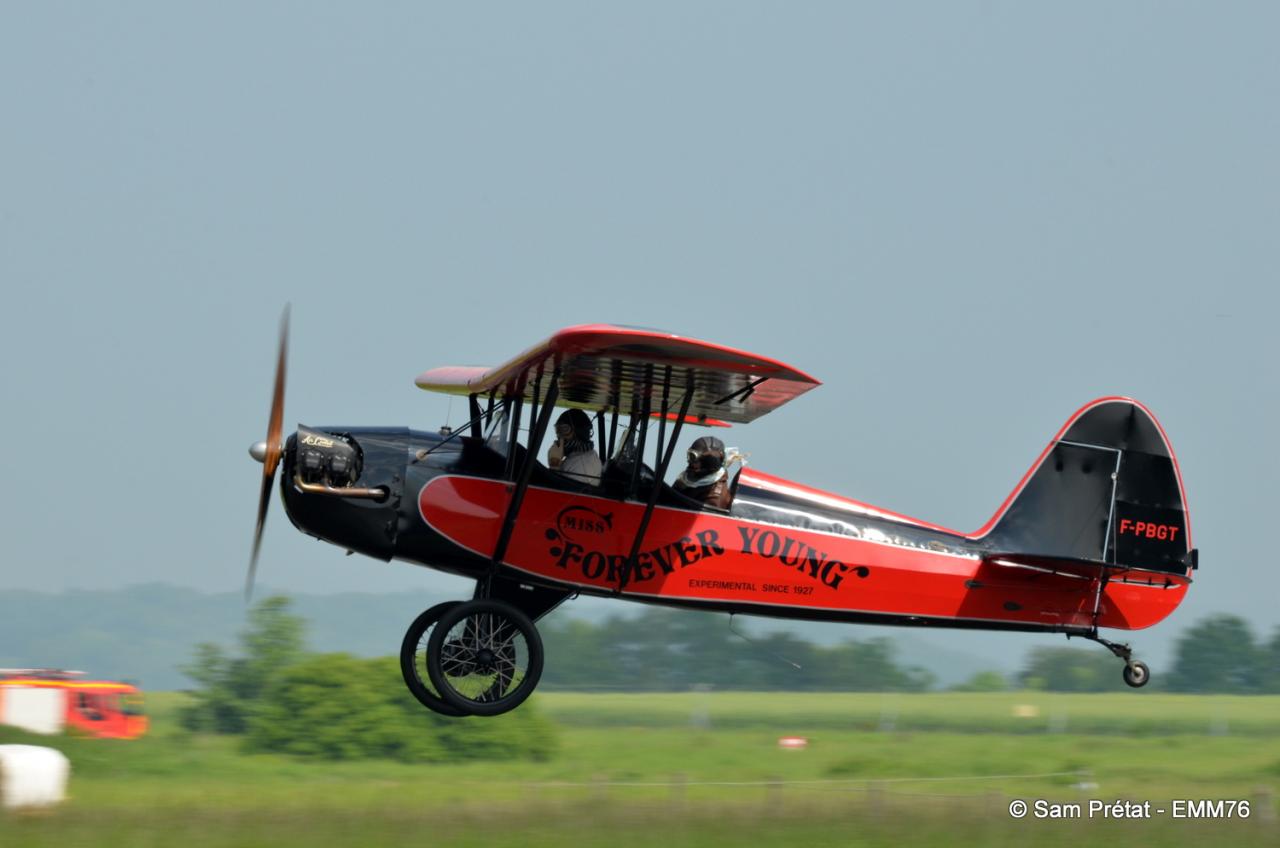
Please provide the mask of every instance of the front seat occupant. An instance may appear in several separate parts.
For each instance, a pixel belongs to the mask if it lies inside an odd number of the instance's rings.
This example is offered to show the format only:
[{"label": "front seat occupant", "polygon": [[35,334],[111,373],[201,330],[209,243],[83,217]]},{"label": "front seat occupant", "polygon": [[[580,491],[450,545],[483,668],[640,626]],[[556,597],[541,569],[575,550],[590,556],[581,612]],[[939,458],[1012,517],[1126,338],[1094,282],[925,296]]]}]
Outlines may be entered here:
[{"label": "front seat occupant", "polygon": [[688,465],[674,483],[674,488],[686,496],[720,509],[729,509],[732,499],[726,467],[726,451],[724,443],[716,437],[701,437],[692,444],[688,452]]},{"label": "front seat occupant", "polygon": [[599,487],[603,464],[592,442],[592,424],[589,416],[581,409],[569,409],[559,416],[555,425],[556,440],[548,450],[548,463],[551,468],[579,482]]}]

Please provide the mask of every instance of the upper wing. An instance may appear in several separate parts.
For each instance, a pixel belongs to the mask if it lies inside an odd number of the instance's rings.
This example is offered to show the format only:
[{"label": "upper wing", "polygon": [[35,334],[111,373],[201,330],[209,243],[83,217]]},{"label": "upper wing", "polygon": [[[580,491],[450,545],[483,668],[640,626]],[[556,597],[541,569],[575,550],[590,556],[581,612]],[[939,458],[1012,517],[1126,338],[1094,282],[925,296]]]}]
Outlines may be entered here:
[{"label": "upper wing", "polygon": [[538,378],[548,379],[557,367],[560,374],[560,405],[630,413],[648,395],[652,412],[660,411],[665,383],[669,410],[678,409],[687,391],[692,391],[688,420],[692,423],[715,424],[752,421],[820,384],[818,380],[783,363],[743,351],[656,330],[601,324],[565,328],[503,365],[494,368],[449,366],[426,371],[416,379],[417,386],[429,390],[464,395],[532,396]]}]

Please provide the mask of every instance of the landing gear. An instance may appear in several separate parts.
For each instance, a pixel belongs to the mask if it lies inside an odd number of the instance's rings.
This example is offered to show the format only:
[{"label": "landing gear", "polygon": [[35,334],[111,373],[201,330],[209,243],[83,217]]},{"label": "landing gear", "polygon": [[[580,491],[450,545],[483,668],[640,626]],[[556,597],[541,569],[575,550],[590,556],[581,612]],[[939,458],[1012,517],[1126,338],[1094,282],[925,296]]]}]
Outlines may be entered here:
[{"label": "landing gear", "polygon": [[1099,637],[1096,631],[1081,635],[1104,646],[1116,656],[1124,661],[1125,665],[1122,673],[1124,681],[1128,686],[1135,688],[1141,688],[1149,682],[1151,676],[1149,668],[1144,662],[1133,659],[1131,647],[1127,644],[1116,643]]},{"label": "landing gear", "polygon": [[492,598],[463,602],[444,611],[428,639],[425,662],[430,681],[447,704],[468,714],[487,716],[497,715],[513,709],[525,700],[537,685],[543,666],[543,649],[541,639],[529,617],[512,605]]},{"label": "landing gear", "polygon": [[400,664],[403,677],[409,690],[419,702],[434,712],[451,717],[464,717],[470,713],[445,701],[431,685],[428,676],[426,659],[429,639],[434,628],[444,613],[457,606],[459,602],[445,602],[432,607],[418,616],[406,631],[400,651]]}]

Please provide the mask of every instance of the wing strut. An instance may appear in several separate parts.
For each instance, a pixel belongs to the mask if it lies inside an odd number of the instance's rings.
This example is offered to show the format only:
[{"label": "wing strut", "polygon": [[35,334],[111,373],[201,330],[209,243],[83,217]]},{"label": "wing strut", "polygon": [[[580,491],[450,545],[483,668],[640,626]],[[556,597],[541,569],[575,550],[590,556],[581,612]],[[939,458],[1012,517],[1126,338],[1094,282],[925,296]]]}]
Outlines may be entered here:
[{"label": "wing strut", "polygon": [[510,423],[509,432],[503,432],[508,436],[507,453],[507,460],[504,470],[504,479],[511,479],[516,470],[515,463],[517,452],[519,431],[523,413],[523,394],[516,396],[509,408],[509,417]]},{"label": "wing strut", "polygon": [[[664,455],[665,433],[666,421],[669,411],[670,388],[671,382],[671,366],[667,365],[664,370],[663,384],[661,400],[661,411],[659,423],[657,447],[656,456],[660,458]],[[663,479],[659,475],[658,480]]]},{"label": "wing strut", "polygon": [[469,428],[471,437],[477,440],[481,439],[483,435],[481,425],[481,420],[485,413],[482,412],[476,394],[468,394],[469,411],[471,415],[471,419]]},{"label": "wing strut", "polygon": [[[635,495],[641,476],[640,471],[645,451],[648,426],[651,410],[651,396],[653,369],[652,363],[645,366],[643,396],[640,400],[639,409],[639,419],[640,423],[636,453],[636,460],[632,468],[631,475],[627,491],[628,496]],[[631,420],[637,420],[634,411]],[[637,406],[633,396],[633,409]]]},{"label": "wing strut", "polygon": [[595,415],[595,421],[597,444],[597,449],[602,465],[608,461],[605,427],[603,412],[597,411]]},{"label": "wing strut", "polygon": [[473,417],[470,421],[449,432],[447,436],[430,448],[419,450],[415,455],[414,462],[420,462],[432,453],[464,434],[468,434],[478,440],[483,438],[482,421],[492,414],[493,406],[491,402],[487,410],[482,411],[474,396],[471,396],[471,405]]},{"label": "wing strut", "polygon": [[[694,384],[693,377],[690,373],[687,380],[686,390],[681,405],[680,412],[674,423],[670,439],[659,457],[659,464],[655,471],[655,478],[625,566],[620,573],[617,592],[621,592],[626,586],[630,575],[635,566],[636,559],[640,549],[671,459],[694,394]],[[662,410],[660,425],[659,445],[662,446],[662,432],[668,412],[668,401],[671,379],[671,372],[668,366],[664,375]],[[637,467],[644,457],[640,453],[637,457]]]},{"label": "wing strut", "polygon": [[538,451],[542,442],[559,394],[559,368],[552,375],[546,396],[534,420],[534,428],[530,435],[525,457],[520,467],[511,501],[508,507],[493,554],[491,572],[496,570],[505,555],[523,499],[527,490]]},{"label": "wing strut", "polygon": [[767,376],[756,379],[746,386],[713,402],[713,405],[721,405],[731,400],[738,400],[743,403],[754,393],[757,387],[768,379]]}]

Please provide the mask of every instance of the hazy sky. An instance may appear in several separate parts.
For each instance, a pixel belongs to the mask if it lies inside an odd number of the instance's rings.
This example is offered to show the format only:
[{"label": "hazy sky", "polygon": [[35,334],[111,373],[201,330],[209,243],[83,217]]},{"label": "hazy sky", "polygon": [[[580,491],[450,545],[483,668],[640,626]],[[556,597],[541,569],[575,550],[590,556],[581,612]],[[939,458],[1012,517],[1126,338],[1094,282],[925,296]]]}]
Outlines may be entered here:
[{"label": "hazy sky", "polygon": [[[5,472],[0,494],[4,586],[54,591],[161,580],[216,591],[240,586],[249,550],[260,470],[245,448],[265,434],[277,318],[286,300],[295,308],[287,423],[437,426],[463,410],[412,386],[418,372],[440,364],[495,364],[564,325],[601,320],[662,327],[779,357],[826,382],[777,414],[730,434],[756,467],[966,531],[981,525],[1063,421],[1089,398],[1119,392],[1145,401],[1163,422],[1181,461],[1203,570],[1173,625],[1136,638],[1152,646],[1209,611],[1236,611],[1269,628],[1279,620],[1274,536],[1278,512],[1276,274],[1280,228],[1280,6],[1262,3],[681,3],[607,4],[0,3],[0,234]],[[445,584],[430,571],[354,557],[296,533],[275,502],[263,551],[262,580],[287,591],[408,590]]]}]

